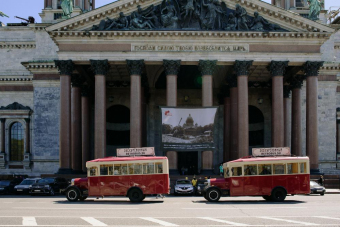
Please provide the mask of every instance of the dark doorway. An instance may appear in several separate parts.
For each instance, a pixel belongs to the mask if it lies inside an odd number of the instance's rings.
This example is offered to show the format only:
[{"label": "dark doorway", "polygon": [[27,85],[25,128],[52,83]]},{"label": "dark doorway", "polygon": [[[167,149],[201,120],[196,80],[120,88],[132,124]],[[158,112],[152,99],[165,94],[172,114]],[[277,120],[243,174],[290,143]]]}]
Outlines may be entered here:
[{"label": "dark doorway", "polygon": [[251,148],[258,147],[264,147],[264,117],[261,111],[261,110],[254,106],[249,105],[249,143],[250,153],[248,154],[251,154]]},{"label": "dark doorway", "polygon": [[181,175],[193,175],[198,173],[198,152],[178,152],[178,165],[179,171]]},{"label": "dark doorway", "polygon": [[122,148],[129,147],[130,143],[130,109],[122,105],[114,105],[107,109],[107,124],[106,128],[107,136],[107,156],[111,155],[115,155],[116,148]]}]

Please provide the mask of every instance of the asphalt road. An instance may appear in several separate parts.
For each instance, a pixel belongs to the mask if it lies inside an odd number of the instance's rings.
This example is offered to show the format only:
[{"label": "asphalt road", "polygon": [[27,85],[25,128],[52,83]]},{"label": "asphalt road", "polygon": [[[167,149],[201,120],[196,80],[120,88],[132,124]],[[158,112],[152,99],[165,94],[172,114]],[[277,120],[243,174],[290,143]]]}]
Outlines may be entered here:
[{"label": "asphalt road", "polygon": [[64,196],[6,196],[0,195],[0,226],[122,226],[126,227],[131,226],[199,226],[203,227],[212,226],[340,226],[340,194],[327,194],[323,196],[318,195],[302,196],[288,196],[284,202],[276,203],[263,201],[262,197],[243,197],[223,198],[217,203],[209,203],[202,197],[168,196],[163,199],[147,198],[144,202],[136,204],[130,203],[127,198],[106,198],[102,199],[90,198],[83,202],[69,203]]}]

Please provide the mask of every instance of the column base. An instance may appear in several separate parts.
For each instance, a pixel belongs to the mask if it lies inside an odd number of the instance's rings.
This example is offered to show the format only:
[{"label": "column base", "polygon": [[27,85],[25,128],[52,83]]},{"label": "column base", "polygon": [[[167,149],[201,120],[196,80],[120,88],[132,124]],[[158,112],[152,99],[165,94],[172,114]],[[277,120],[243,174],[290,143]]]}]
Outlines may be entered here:
[{"label": "column base", "polygon": [[323,173],[321,173],[319,169],[310,169],[310,175],[323,175]]},{"label": "column base", "polygon": [[58,172],[54,174],[73,174],[73,170],[69,168],[59,168]]}]

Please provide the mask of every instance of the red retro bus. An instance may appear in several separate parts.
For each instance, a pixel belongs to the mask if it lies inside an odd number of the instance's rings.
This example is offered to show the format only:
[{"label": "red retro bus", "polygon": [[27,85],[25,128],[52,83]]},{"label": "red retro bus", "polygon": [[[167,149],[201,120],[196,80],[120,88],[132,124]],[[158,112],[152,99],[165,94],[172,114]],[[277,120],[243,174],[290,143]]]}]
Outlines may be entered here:
[{"label": "red retro bus", "polygon": [[131,202],[140,202],[148,195],[169,194],[169,174],[168,161],[167,157],[153,156],[137,156],[133,157],[110,157],[92,160],[86,163],[87,171],[87,178],[80,178],[72,179],[71,184],[65,191],[67,199],[72,202],[80,200],[84,200],[89,196],[101,197],[106,196],[128,196]]},{"label": "red retro bus", "polygon": [[228,162],[223,164],[224,172],[224,178],[209,179],[203,193],[206,200],[211,202],[215,202],[219,200],[221,196],[261,196],[268,201],[283,201],[286,197],[287,194],[295,195],[296,194],[310,194],[310,182],[309,159],[308,157],[247,157]]}]

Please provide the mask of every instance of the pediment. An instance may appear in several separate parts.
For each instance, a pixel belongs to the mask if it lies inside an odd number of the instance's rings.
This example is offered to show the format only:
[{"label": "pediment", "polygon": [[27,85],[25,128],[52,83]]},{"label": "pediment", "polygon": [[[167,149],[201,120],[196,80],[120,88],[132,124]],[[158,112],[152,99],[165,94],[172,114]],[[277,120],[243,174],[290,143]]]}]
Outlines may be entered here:
[{"label": "pediment", "polygon": [[[104,31],[115,31],[119,30],[123,31],[144,30],[163,30],[176,31],[180,30],[187,31],[193,30],[208,31],[235,31],[232,23],[236,23],[236,30],[242,32],[269,32],[273,31],[278,32],[320,32],[333,33],[335,30],[329,26],[304,18],[297,14],[258,0],[214,0],[210,1],[206,0],[168,0],[168,4],[161,0],[120,0],[80,15],[47,27],[46,30],[50,32],[57,31],[87,31],[91,30]],[[248,15],[244,17],[247,22],[248,28],[243,29],[239,29],[238,26],[243,27],[238,23],[243,19],[239,16],[233,20],[231,14],[240,15],[240,8]],[[123,27],[122,23],[115,25],[113,19],[117,20],[121,13],[128,18],[129,25]],[[175,23],[171,21],[173,18],[172,14],[166,9],[166,5],[174,6],[176,13],[180,20]],[[157,21],[150,18],[156,16],[161,24],[159,26],[151,25],[145,22]],[[260,17],[258,25],[254,27],[254,15],[256,11]],[[137,18],[138,11],[146,19],[137,23]],[[164,26],[166,19],[171,22]],[[134,19],[135,23],[132,27],[131,22]],[[199,6],[199,12],[194,12]],[[199,5],[193,7],[191,3]],[[112,23],[114,25],[109,28]]]}]

